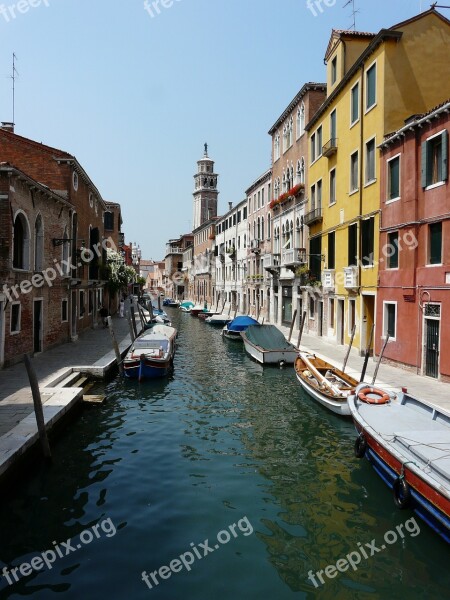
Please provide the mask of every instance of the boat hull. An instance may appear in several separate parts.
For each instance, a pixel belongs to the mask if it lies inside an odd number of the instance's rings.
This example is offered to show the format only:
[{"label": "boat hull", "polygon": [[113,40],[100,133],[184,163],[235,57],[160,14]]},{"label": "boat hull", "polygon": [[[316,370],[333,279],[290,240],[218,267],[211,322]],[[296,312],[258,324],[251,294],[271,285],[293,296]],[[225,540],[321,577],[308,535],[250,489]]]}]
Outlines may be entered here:
[{"label": "boat hull", "polygon": [[[364,437],[366,445],[364,456],[372,465],[376,472],[390,489],[394,491],[394,485],[402,474],[410,490],[410,506],[421,519],[425,522],[448,543],[450,543],[450,484],[445,488],[431,477],[432,473],[428,463],[420,464],[419,460],[410,460],[411,456],[405,456],[391,443],[383,437],[361,417],[358,410],[356,396],[350,396],[349,403],[356,430],[359,435]],[[409,435],[414,439],[418,434],[411,431]],[[378,410],[383,407],[373,407]],[[390,435],[389,440],[394,436]]]},{"label": "boat hull", "polygon": [[266,350],[251,343],[245,336],[241,336],[243,339],[246,352],[256,361],[264,365],[281,365],[279,363],[294,364],[297,354],[296,350]]},{"label": "boat hull", "polygon": [[240,334],[240,331],[234,331],[224,328],[222,331],[222,335],[228,339],[234,340],[237,341],[242,341],[242,338]]},{"label": "boat hull", "polygon": [[170,360],[159,363],[155,361],[149,361],[145,360],[132,361],[128,364],[124,363],[124,373],[126,377],[133,379],[140,379],[138,380],[158,378],[166,376],[170,373],[173,367],[172,361]]},{"label": "boat hull", "polygon": [[350,409],[347,401],[334,401],[322,395],[314,386],[310,385],[302,378],[296,373],[297,378],[300,384],[307,394],[317,401],[323,406],[330,410],[334,413],[341,416],[346,417],[350,417],[351,415]]}]

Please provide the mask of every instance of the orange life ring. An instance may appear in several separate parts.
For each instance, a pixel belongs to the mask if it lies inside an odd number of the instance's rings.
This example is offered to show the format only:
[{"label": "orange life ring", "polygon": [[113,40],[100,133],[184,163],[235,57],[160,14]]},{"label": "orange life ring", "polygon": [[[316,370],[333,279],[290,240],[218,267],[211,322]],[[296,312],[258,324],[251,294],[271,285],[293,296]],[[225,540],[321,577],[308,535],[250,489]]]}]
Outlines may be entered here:
[{"label": "orange life ring", "polygon": [[[389,394],[380,389],[368,386],[369,387],[362,388],[358,393],[358,398],[363,402],[370,404],[385,404],[390,401]],[[378,397],[375,398],[367,396],[367,394],[373,394]]]}]

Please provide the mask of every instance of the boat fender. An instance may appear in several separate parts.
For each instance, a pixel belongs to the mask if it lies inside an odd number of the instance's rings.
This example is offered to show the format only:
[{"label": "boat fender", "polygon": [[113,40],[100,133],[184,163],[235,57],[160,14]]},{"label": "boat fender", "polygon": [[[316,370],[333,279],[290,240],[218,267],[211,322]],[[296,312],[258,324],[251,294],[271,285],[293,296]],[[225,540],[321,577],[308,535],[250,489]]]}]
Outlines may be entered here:
[{"label": "boat fender", "polygon": [[394,502],[398,509],[404,509],[408,507],[410,503],[411,497],[411,492],[410,487],[403,476],[399,476],[394,482],[393,486]]},{"label": "boat fender", "polygon": [[365,454],[367,446],[367,442],[366,439],[362,433],[361,433],[355,441],[354,449],[354,453],[356,458],[363,458]]},{"label": "boat fender", "polygon": [[[390,397],[388,393],[375,387],[368,386],[359,390],[358,394],[358,398],[363,402],[370,404],[385,404],[390,401]],[[375,395],[376,397],[367,396],[368,394]]]}]

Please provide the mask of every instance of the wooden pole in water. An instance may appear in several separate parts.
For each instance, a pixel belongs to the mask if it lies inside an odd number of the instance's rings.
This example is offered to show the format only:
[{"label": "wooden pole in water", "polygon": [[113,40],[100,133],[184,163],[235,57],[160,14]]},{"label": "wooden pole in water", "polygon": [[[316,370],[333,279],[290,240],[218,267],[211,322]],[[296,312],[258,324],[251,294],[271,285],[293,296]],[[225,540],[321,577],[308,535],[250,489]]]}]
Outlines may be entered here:
[{"label": "wooden pole in water", "polygon": [[115,335],[112,323],[112,319],[111,316],[108,316],[107,319],[108,326],[112,341],[113,347],[116,357],[116,359],[120,374],[123,375],[124,369],[123,371],[123,366],[122,359],[118,344]]},{"label": "wooden pole in water", "polygon": [[135,314],[134,310],[134,306],[133,305],[130,312],[133,328],[135,340],[138,336],[136,324]]},{"label": "wooden pole in water", "polygon": [[288,338],[288,342],[290,342],[296,317],[297,315],[297,309],[295,309],[294,312],[290,327],[289,337]]},{"label": "wooden pole in water", "polygon": [[158,303],[158,309],[161,310],[161,296],[159,292],[158,295],[157,299]]},{"label": "wooden pole in water", "polygon": [[372,385],[374,385],[377,375],[382,358],[390,336],[387,332],[386,336],[381,352],[378,359],[374,374],[372,380]]},{"label": "wooden pole in water", "polygon": [[345,372],[346,365],[348,360],[351,349],[353,342],[356,330],[356,324],[354,324],[351,335],[350,343],[349,344],[346,355],[344,361],[342,369],[343,372]]},{"label": "wooden pole in water", "polygon": [[42,403],[37,377],[29,356],[25,353],[24,360],[27,371],[32,393],[34,407],[38,431],[44,456],[46,458],[51,459],[51,453],[44,419]]},{"label": "wooden pole in water", "polygon": [[305,321],[306,319],[307,311],[304,311],[302,317],[300,325],[299,334],[298,336],[297,349],[300,350],[300,344]]},{"label": "wooden pole in water", "polygon": [[217,300],[215,312],[217,312],[218,307],[220,298],[220,293],[219,291],[217,298]]},{"label": "wooden pole in water", "polygon": [[147,308],[148,308],[150,322],[152,322],[154,318],[153,307],[151,300],[149,300],[147,304]]},{"label": "wooden pole in water", "polygon": [[360,382],[363,382],[365,377],[367,367],[370,354],[370,350],[372,343],[373,336],[374,330],[375,325],[373,324],[371,329],[371,333],[369,339],[368,345],[367,345],[363,367],[360,378]]},{"label": "wooden pole in water", "polygon": [[141,323],[141,333],[144,329],[144,320],[142,310],[140,305],[138,304],[137,303],[138,312]]},{"label": "wooden pole in water", "polygon": [[131,342],[134,342],[135,338],[132,322],[131,315],[131,310],[127,318],[129,326],[129,329]]}]

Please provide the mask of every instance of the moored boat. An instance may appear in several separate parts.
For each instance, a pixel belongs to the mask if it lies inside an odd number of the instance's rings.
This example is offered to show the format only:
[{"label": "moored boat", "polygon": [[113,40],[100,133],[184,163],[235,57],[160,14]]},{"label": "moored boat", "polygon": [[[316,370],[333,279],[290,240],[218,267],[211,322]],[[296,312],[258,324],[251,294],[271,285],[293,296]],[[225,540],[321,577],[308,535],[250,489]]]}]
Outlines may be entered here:
[{"label": "moored boat", "polygon": [[258,362],[265,365],[270,364],[274,365],[293,364],[297,355],[297,350],[294,345],[287,341],[281,331],[274,325],[266,324],[268,325],[257,324],[259,325],[251,325],[245,330],[240,333],[243,340],[245,349],[248,354]]},{"label": "moored boat", "polygon": [[190,312],[191,316],[197,317],[200,312],[207,312],[207,308],[206,305],[202,305],[198,304],[191,308],[189,312]]},{"label": "moored boat", "polygon": [[183,312],[190,312],[193,307],[194,307],[194,303],[190,301],[183,301],[179,307],[179,309]]},{"label": "moored boat", "polygon": [[123,362],[124,371],[125,377],[143,379],[161,377],[167,375],[171,370],[173,366],[173,358],[175,353],[177,329],[161,324],[155,324],[151,328],[135,339]]},{"label": "moored boat", "polygon": [[300,352],[294,363],[297,378],[300,384],[307,393],[321,404],[333,412],[342,416],[350,416],[350,410],[347,399],[350,393],[354,391],[359,382],[349,375],[322,359],[312,354],[304,352]]},{"label": "moored boat", "polygon": [[214,326],[222,326],[222,327],[233,320],[233,319],[234,318],[229,315],[219,314],[215,314],[206,318],[205,321],[207,323]]},{"label": "moored boat", "polygon": [[227,338],[242,341],[241,332],[251,325],[258,325],[259,323],[257,320],[249,316],[238,316],[230,322],[226,324],[222,331],[222,335]]},{"label": "moored boat", "polygon": [[348,400],[349,405],[356,429],[359,435],[355,443],[355,455],[359,458],[366,457],[383,480],[393,491],[394,501],[398,508],[405,508],[409,506],[433,529],[442,536],[446,542],[450,544],[450,414],[404,392],[394,394],[360,384]]}]

